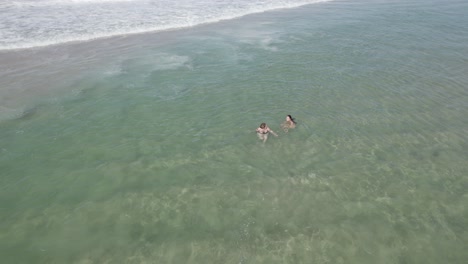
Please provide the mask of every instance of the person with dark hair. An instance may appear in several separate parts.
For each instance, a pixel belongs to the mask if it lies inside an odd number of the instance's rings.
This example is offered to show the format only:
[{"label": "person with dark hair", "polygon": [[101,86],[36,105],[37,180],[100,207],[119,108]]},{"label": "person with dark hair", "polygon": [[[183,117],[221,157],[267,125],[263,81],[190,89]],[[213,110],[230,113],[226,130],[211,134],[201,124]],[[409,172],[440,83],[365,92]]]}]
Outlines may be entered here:
[{"label": "person with dark hair", "polygon": [[277,137],[278,135],[265,124],[267,123],[261,123],[259,127],[256,130],[258,137],[262,140],[264,144],[268,138],[268,134],[271,133],[275,136]]},{"label": "person with dark hair", "polygon": [[287,114],[286,119],[281,125],[283,131],[287,133],[289,129],[295,128],[296,124],[296,122],[292,116]]}]

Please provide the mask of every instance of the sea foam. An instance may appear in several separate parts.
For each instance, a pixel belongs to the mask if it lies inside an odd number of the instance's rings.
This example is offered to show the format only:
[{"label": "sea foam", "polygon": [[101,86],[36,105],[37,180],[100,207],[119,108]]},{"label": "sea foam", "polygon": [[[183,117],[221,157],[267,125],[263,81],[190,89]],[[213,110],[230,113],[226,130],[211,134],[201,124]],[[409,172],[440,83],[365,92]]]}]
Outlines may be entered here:
[{"label": "sea foam", "polygon": [[172,30],[233,19],[247,15],[285,8],[291,8],[332,0],[291,0],[283,1],[265,0],[256,2],[245,0],[240,0],[235,2],[224,0],[207,0],[194,2],[190,0],[173,1],[165,0],[41,0],[37,1],[27,0],[19,0],[0,4],[0,13],[4,14],[0,23],[0,51],[4,50],[23,49],[67,43],[84,41],[115,36],[160,31]]}]

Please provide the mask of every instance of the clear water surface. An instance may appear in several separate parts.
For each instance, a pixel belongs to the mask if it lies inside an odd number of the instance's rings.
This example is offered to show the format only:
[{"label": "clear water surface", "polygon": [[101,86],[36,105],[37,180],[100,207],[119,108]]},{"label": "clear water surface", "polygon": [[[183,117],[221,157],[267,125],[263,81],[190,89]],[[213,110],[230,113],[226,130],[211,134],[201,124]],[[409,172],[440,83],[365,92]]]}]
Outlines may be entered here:
[{"label": "clear water surface", "polygon": [[[468,229],[468,118],[468,3],[461,1],[384,0],[378,1],[356,0],[327,2],[257,14],[176,31],[137,35],[2,53],[0,144],[0,250],[4,263],[384,263],[465,263],[467,259]],[[263,121],[279,134],[262,145],[253,131]],[[288,113],[297,119],[298,127],[287,133],[282,132],[280,124]]]}]

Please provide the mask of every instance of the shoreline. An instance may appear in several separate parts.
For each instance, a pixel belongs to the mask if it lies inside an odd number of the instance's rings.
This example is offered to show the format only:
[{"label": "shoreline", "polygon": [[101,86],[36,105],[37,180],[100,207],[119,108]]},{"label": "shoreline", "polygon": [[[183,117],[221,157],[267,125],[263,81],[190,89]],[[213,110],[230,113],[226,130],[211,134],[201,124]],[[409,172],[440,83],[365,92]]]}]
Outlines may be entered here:
[{"label": "shoreline", "polygon": [[34,49],[39,49],[64,45],[71,45],[102,40],[117,38],[124,38],[138,35],[155,34],[167,32],[185,30],[221,23],[227,21],[237,20],[249,16],[284,10],[289,10],[299,8],[306,6],[320,4],[328,2],[332,2],[335,0],[316,0],[316,2],[308,3],[298,3],[290,6],[270,7],[264,10],[254,10],[219,18],[214,18],[210,20],[197,22],[194,24],[189,23],[187,24],[176,25],[176,24],[165,27],[151,27],[144,29],[135,29],[127,31],[108,33],[109,34],[103,33],[95,35],[97,36],[89,35],[90,36],[77,37],[57,42],[51,41],[40,41],[37,43],[23,44],[16,47],[12,46],[7,46],[0,49],[0,54],[4,52],[29,50]]}]

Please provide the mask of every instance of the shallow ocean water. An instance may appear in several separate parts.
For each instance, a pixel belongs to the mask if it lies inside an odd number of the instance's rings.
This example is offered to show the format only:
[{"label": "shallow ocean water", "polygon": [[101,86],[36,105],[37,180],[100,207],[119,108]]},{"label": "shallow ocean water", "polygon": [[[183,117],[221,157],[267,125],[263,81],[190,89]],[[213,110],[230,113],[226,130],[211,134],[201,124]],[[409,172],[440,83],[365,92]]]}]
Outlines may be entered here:
[{"label": "shallow ocean water", "polygon": [[[4,114],[0,123],[0,248],[7,263],[463,263],[467,260],[468,148],[468,78],[466,74],[468,54],[467,4],[462,1],[397,1],[335,1],[253,15],[234,20],[177,31],[133,36],[2,54],[23,66],[4,66],[12,73],[1,77],[2,86],[23,88],[24,93],[3,93]],[[262,145],[253,131],[263,121],[279,134]],[[288,113],[297,119],[298,127],[288,133],[282,132],[279,125]]]}]

